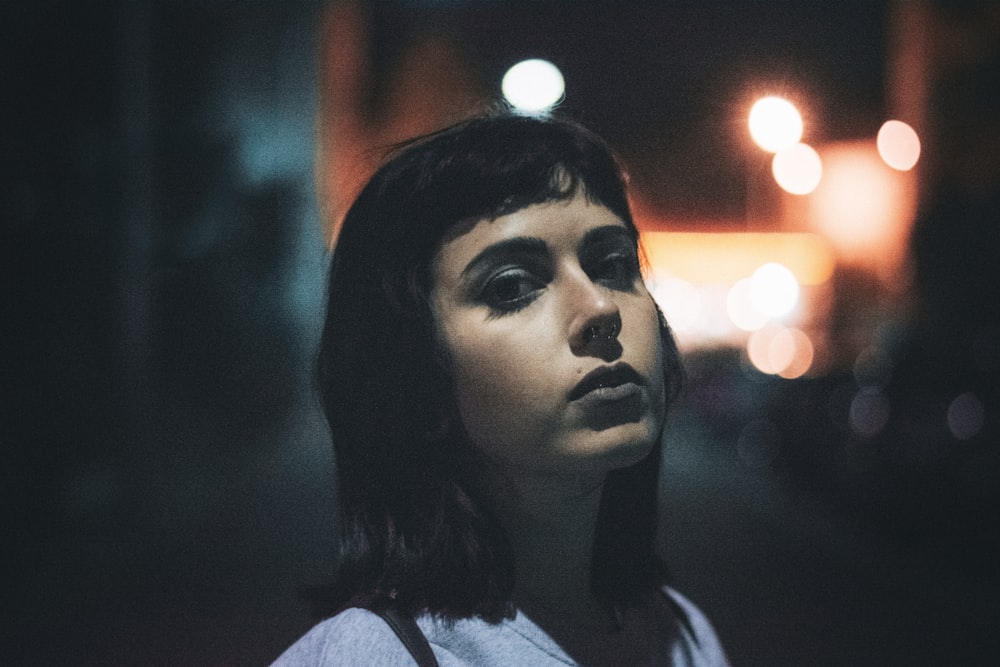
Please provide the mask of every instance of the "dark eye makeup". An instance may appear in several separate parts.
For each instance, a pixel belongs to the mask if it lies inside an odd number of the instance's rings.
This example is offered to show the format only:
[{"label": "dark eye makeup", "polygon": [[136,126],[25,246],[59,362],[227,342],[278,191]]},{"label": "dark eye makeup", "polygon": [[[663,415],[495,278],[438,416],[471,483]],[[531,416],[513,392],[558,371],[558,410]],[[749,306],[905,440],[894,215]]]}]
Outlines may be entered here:
[{"label": "dark eye makeup", "polygon": [[637,280],[641,275],[636,245],[623,227],[602,227],[589,234],[581,246],[580,255],[581,266],[592,280],[613,289],[627,291],[633,289]]},{"label": "dark eye makeup", "polygon": [[548,281],[523,267],[512,266],[504,268],[493,274],[488,278],[479,290],[478,300],[495,312],[502,314],[517,311],[531,303],[538,295]]},{"label": "dark eye makeup", "polygon": [[[535,301],[554,277],[553,259],[546,244],[539,239],[519,237],[500,242],[487,248],[473,259],[462,274],[471,280],[469,293],[473,301],[487,307],[493,315],[500,316],[519,311]],[[641,276],[635,242],[624,227],[610,225],[591,230],[580,243],[578,253],[580,265],[592,281],[613,290],[632,291]]]}]

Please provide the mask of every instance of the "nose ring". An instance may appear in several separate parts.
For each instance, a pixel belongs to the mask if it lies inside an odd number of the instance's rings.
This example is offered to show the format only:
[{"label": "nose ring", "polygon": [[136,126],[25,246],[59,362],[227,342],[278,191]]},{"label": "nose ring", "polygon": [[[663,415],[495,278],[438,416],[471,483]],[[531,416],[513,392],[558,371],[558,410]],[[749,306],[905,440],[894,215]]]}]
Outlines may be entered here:
[{"label": "nose ring", "polygon": [[605,326],[599,325],[593,325],[587,328],[585,332],[585,339],[589,341],[597,339],[613,340],[616,339],[619,332],[619,325],[617,321],[612,321],[609,325]]}]

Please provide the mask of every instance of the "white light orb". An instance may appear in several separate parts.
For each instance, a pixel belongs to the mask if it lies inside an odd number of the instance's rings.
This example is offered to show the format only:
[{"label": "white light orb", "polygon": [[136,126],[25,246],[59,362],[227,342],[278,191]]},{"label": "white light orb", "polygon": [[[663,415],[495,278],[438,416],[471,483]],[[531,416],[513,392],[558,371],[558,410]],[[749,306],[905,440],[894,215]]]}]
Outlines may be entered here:
[{"label": "white light orb", "polygon": [[517,110],[523,113],[541,113],[550,109],[562,99],[565,91],[564,79],[559,69],[553,63],[540,59],[529,59],[516,64],[507,71],[502,80],[501,87],[505,99]]},{"label": "white light orb", "polygon": [[765,326],[769,320],[769,316],[755,308],[750,294],[751,290],[751,279],[745,278],[733,284],[727,295],[726,310],[729,318],[736,327],[744,331],[755,331]]},{"label": "white light orb", "polygon": [[670,278],[665,280],[657,282],[650,290],[652,294],[670,325],[676,332],[685,333],[691,332],[696,330],[703,316],[704,306],[702,296],[695,286],[686,281],[675,278]]},{"label": "white light orb", "polygon": [[749,130],[752,138],[762,149],[774,153],[792,146],[799,142],[802,136],[803,128],[802,117],[793,104],[786,99],[774,96],[769,96],[758,100],[751,109],[749,117]]},{"label": "white light orb", "polygon": [[919,158],[921,150],[921,143],[915,130],[906,123],[896,120],[889,120],[884,123],[878,133],[876,142],[879,155],[888,166],[899,171],[908,171],[915,166]]},{"label": "white light orb", "polygon": [[772,318],[779,319],[789,314],[797,306],[800,290],[799,285],[792,271],[783,265],[775,262],[769,262],[759,267],[751,276],[749,293],[754,308]]},{"label": "white light orb", "polygon": [[791,194],[798,195],[805,195],[814,191],[820,183],[822,176],[822,161],[816,150],[804,143],[797,143],[791,147],[780,151],[775,154],[772,163],[772,172],[776,181],[780,187]]}]

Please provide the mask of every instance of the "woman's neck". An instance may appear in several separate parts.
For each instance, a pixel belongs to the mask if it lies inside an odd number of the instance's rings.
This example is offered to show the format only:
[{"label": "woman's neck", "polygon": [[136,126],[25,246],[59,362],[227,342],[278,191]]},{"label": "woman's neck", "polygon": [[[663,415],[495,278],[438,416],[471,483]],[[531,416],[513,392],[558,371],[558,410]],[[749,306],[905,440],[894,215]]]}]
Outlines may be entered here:
[{"label": "woman's neck", "polygon": [[516,480],[508,480],[492,494],[493,503],[510,541],[514,553],[516,568],[514,599],[517,605],[530,615],[536,617],[546,616],[587,624],[606,624],[611,618],[610,611],[602,607],[593,596],[591,584],[594,537],[604,478],[586,478],[523,476]]},{"label": "woman's neck", "polygon": [[519,610],[538,625],[572,657],[581,663],[599,665],[647,664],[656,651],[655,632],[649,623],[648,610],[644,608],[624,610],[609,607],[598,600],[592,590],[593,544],[605,477],[585,479],[523,477],[499,483],[495,478],[489,485],[491,502],[510,540],[516,563],[514,601]]}]

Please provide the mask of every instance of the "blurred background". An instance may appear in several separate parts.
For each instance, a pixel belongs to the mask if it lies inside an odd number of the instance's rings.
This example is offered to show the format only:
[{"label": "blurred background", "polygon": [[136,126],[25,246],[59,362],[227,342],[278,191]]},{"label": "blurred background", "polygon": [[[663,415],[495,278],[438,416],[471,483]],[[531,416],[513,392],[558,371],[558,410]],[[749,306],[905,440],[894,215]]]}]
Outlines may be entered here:
[{"label": "blurred background", "polygon": [[[312,624],[298,591],[328,573],[333,531],[332,452],[311,389],[311,370],[323,312],[324,271],[340,214],[387,144],[510,99],[538,113],[552,106],[604,135],[628,165],[652,289],[674,326],[690,371],[688,389],[665,434],[662,547],[679,588],[709,613],[735,665],[993,664],[1000,647],[1000,452],[998,440],[1000,159],[1000,3],[953,0],[847,2],[462,0],[305,1],[144,0],[91,3],[45,0],[0,9],[4,122],[0,123],[4,350],[2,420],[5,569],[2,663],[265,665]],[[514,65],[534,58],[548,63],[519,82]]]}]

